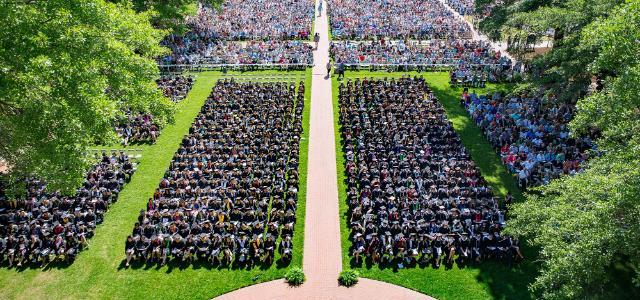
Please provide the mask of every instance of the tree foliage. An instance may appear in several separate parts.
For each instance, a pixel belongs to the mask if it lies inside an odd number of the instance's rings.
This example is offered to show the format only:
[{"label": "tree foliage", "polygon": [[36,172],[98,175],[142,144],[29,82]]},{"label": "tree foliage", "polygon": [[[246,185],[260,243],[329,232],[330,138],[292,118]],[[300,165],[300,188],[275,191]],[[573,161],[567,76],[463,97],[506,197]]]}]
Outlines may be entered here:
[{"label": "tree foliage", "polygon": [[[572,64],[575,71],[580,66],[585,76],[598,75],[604,79],[604,88],[577,100],[578,113],[571,123],[573,134],[584,134],[594,129],[601,133],[597,141],[601,155],[590,160],[583,173],[557,180],[528,194],[526,202],[513,205],[507,231],[515,235],[527,238],[532,244],[540,248],[542,267],[540,275],[530,287],[545,298],[560,299],[624,297],[637,298],[640,294],[640,101],[640,1],[636,0],[613,4],[609,1],[579,1],[569,0],[567,9],[574,10],[563,17],[553,16],[554,21],[563,18],[580,22],[580,26],[564,31],[563,42],[547,56],[539,59],[550,65]],[[576,72],[561,72],[557,76],[566,84]],[[591,16],[579,15],[591,10]],[[609,11],[595,12],[606,7]],[[535,14],[542,18],[548,18],[543,14]],[[540,24],[547,24],[539,19]]]},{"label": "tree foliage", "polygon": [[[493,10],[493,14],[480,22],[480,29],[487,32],[494,38],[511,41],[510,51],[520,58],[528,50],[527,46],[532,43],[537,43],[543,38],[549,38],[548,33],[552,32],[553,50],[544,55],[538,56],[531,61],[532,73],[531,80],[557,94],[561,100],[575,102],[579,97],[584,95],[592,79],[592,75],[589,71],[588,67],[593,61],[595,54],[591,48],[580,47],[581,43],[581,34],[584,28],[599,18],[607,17],[615,7],[624,1],[621,0],[507,0],[504,5]],[[479,9],[488,4],[481,3]]]},{"label": "tree foliage", "polygon": [[128,5],[96,0],[71,1],[63,0],[41,1],[0,1],[0,99],[0,159],[8,163],[11,175],[39,177],[46,180],[52,188],[70,191],[80,183],[89,164],[83,153],[96,140],[115,140],[113,121],[123,108],[129,107],[136,111],[151,112],[161,124],[170,118],[173,106],[169,100],[163,97],[153,81],[159,76],[154,58],[167,51],[158,44],[167,32],[152,28],[149,20],[155,14],[151,12],[137,13]]}]

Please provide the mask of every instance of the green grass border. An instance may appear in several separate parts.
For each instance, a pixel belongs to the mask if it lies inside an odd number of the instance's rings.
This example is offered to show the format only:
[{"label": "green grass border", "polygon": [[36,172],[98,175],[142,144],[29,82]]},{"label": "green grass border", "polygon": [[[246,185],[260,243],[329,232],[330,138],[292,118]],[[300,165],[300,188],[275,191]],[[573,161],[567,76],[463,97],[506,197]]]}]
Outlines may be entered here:
[{"label": "green grass border", "polygon": [[[356,270],[364,277],[384,281],[412,289],[439,299],[529,299],[533,297],[526,288],[532,281],[537,269],[531,260],[511,268],[499,263],[485,262],[477,266],[469,266],[462,268],[456,265],[446,271],[443,265],[438,269],[417,267],[406,269],[382,268],[378,266],[352,266],[348,252],[352,242],[349,240],[348,207],[346,200],[346,191],[344,167],[344,157],[340,133],[341,127],[339,123],[338,90],[340,83],[334,75],[332,80],[337,169],[343,266],[343,270],[352,269]],[[424,76],[440,102],[444,107],[448,118],[487,181],[494,189],[498,195],[504,195],[510,190],[518,200],[522,199],[522,193],[518,190],[515,180],[501,163],[493,148],[483,136],[480,130],[468,116],[464,109],[458,105],[462,88],[450,88],[448,73],[444,72],[421,73],[415,72],[396,72],[392,73],[381,71],[377,72],[365,71],[351,72],[347,71],[346,78],[364,77],[385,78],[396,78],[405,75],[419,75]],[[484,93],[504,88],[509,90],[509,86],[488,85],[485,89],[470,89],[479,93]]]},{"label": "green grass border", "polygon": [[[283,277],[288,267],[279,268],[276,263],[264,270],[258,267],[248,270],[220,269],[201,264],[186,265],[182,267],[171,264],[161,267],[123,269],[122,264],[124,257],[124,240],[131,231],[140,210],[145,208],[147,200],[153,194],[181,141],[209,95],[217,79],[224,75],[259,74],[269,75],[280,74],[298,74],[305,76],[305,107],[303,113],[303,134],[300,145],[300,184],[296,226],[294,233],[294,255],[290,266],[302,265],[307,181],[309,121],[311,94],[311,68],[304,71],[277,71],[273,70],[245,72],[209,72],[197,73],[196,82],[186,98],[178,104],[175,122],[166,126],[155,145],[139,145],[129,147],[133,149],[142,149],[143,153],[136,172],[105,216],[105,221],[97,227],[95,236],[89,240],[90,247],[79,254],[75,262],[71,266],[46,270],[34,269],[21,270],[0,268],[0,293],[3,299],[59,299],[63,298],[86,299],[141,299],[146,298],[179,299],[208,299],[250,285]],[[98,147],[98,149],[121,149],[121,146]]]}]

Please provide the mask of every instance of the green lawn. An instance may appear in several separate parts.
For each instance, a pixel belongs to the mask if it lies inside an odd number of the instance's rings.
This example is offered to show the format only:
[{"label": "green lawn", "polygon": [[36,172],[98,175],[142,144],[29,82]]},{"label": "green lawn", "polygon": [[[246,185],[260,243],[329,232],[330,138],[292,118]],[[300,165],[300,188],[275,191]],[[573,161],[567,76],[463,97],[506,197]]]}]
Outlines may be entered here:
[{"label": "green lawn", "polygon": [[[131,231],[139,213],[153,193],[181,142],[182,137],[187,134],[193,120],[199,112],[216,80],[223,74],[219,72],[197,73],[196,82],[187,98],[179,104],[174,124],[170,124],[164,128],[155,145],[132,146],[144,151],[137,170],[131,181],[122,191],[117,202],[112,205],[106,215],[104,223],[98,226],[95,236],[89,240],[90,248],[81,252],[74,263],[67,267],[54,267],[46,270],[34,269],[21,270],[0,268],[0,298],[7,299],[53,299],[68,298],[81,299],[94,298],[145,299],[150,298],[173,299],[183,298],[194,299],[207,299],[246,286],[283,277],[287,267],[275,264],[265,269],[257,267],[250,270],[212,268],[205,264],[179,265],[171,263],[162,267],[123,268],[125,238]],[[306,188],[307,160],[311,82],[311,69],[304,71],[287,72],[269,71],[248,72],[243,74],[297,74],[305,78],[305,107],[303,119],[304,131],[300,146],[300,185],[297,221],[294,236],[294,254],[291,266],[302,266]],[[103,147],[118,150],[121,146]]]},{"label": "green lawn", "polygon": [[[337,163],[343,261],[343,269],[357,269],[363,277],[375,279],[403,286],[440,299],[526,299],[533,298],[527,289],[528,284],[532,282],[536,272],[536,266],[530,259],[512,268],[498,263],[486,262],[479,265],[460,268],[456,265],[447,270],[442,265],[438,270],[431,267],[402,269],[384,268],[375,265],[353,266],[348,252],[350,245],[348,219],[349,215],[346,197],[344,162],[338,117],[338,89],[340,82],[333,76],[333,97]],[[510,190],[519,201],[522,197],[514,179],[503,166],[491,146],[483,137],[482,133],[459,104],[459,99],[462,89],[454,89],[449,86],[448,74],[444,72],[436,73],[420,73],[425,77],[438,98],[445,108],[447,116],[460,136],[465,146],[481,170],[482,174],[499,195],[503,195]],[[405,74],[415,75],[419,73],[394,73],[362,71],[358,72],[347,72],[345,77],[399,77]],[[484,89],[472,89],[479,93],[508,87],[490,85]],[[532,252],[528,250],[525,255]]]}]

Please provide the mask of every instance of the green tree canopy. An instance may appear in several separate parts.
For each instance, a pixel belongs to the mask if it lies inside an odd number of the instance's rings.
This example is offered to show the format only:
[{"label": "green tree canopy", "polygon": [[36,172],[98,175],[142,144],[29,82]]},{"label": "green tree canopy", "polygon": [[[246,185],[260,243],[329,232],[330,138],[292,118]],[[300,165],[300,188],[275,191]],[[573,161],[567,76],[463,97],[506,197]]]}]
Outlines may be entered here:
[{"label": "green tree canopy", "polygon": [[[531,61],[532,71],[530,78],[536,84],[556,93],[561,100],[576,102],[579,97],[584,96],[592,78],[592,74],[588,67],[593,61],[596,54],[592,48],[580,47],[582,41],[581,34],[584,28],[598,19],[609,16],[615,7],[624,2],[623,0],[506,0],[504,5],[496,7],[491,16],[480,21],[480,28],[483,32],[487,32],[492,38],[502,40],[520,41],[520,47],[510,48],[514,55],[519,56],[527,50],[523,47],[530,37],[535,37],[534,42],[546,36],[550,30],[554,33],[552,37],[553,43],[553,50],[544,55],[538,56]],[[488,5],[486,0],[478,0],[479,10]]]},{"label": "green tree canopy", "polygon": [[170,118],[173,106],[169,100],[163,97],[153,81],[159,76],[155,58],[167,51],[158,44],[167,32],[152,28],[150,21],[153,11],[136,13],[131,6],[98,0],[69,1],[65,0],[41,1],[0,1],[0,99],[0,159],[8,163],[12,175],[33,176],[47,180],[51,187],[70,191],[81,182],[89,162],[84,155],[87,147],[97,140],[115,140],[113,121],[123,108],[152,113],[161,124]]},{"label": "green tree canopy", "polygon": [[[577,104],[578,112],[571,124],[573,134],[586,134],[589,130],[596,129],[601,133],[597,141],[601,155],[591,160],[583,173],[570,177],[564,177],[536,190],[527,196],[526,201],[512,206],[512,218],[508,224],[507,231],[518,236],[524,237],[541,250],[542,271],[531,288],[546,298],[562,299],[627,297],[636,299],[640,294],[640,97],[640,0],[633,0],[617,5],[608,12],[601,14],[583,26],[576,32],[567,32],[565,36],[571,36],[576,39],[571,49],[560,44],[565,57],[590,54],[575,66],[585,64],[583,72],[587,74],[598,74],[605,80],[604,88],[578,100]],[[610,6],[609,1],[578,1],[596,7]]]}]

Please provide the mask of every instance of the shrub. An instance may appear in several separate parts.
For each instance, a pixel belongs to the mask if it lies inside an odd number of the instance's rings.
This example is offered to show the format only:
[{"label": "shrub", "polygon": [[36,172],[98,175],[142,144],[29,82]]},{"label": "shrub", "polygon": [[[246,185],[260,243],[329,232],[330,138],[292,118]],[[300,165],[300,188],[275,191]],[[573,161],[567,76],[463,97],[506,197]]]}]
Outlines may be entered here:
[{"label": "shrub", "polygon": [[293,267],[289,269],[285,275],[285,278],[288,283],[293,286],[298,286],[302,284],[306,279],[306,277],[303,271],[300,267]]},{"label": "shrub", "polygon": [[353,270],[346,270],[341,272],[338,278],[338,282],[342,285],[348,287],[355,285],[358,281],[359,274],[357,271]]}]

